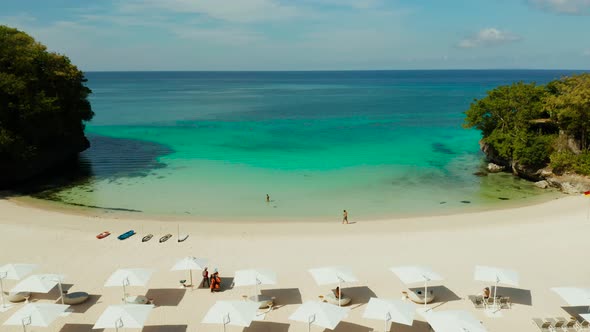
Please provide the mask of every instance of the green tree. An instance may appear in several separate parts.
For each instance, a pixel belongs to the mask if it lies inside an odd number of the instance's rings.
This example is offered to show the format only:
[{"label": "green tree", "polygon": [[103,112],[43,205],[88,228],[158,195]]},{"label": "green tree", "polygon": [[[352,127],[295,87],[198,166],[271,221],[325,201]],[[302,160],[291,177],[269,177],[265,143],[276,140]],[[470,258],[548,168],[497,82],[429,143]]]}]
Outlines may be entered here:
[{"label": "green tree", "polygon": [[589,146],[590,116],[590,74],[581,74],[568,77],[552,82],[548,84],[548,89],[550,93],[545,101],[546,108],[550,111],[553,118],[555,118],[560,128],[572,137],[579,141],[582,150],[588,150]]},{"label": "green tree", "polygon": [[83,84],[87,81],[83,74],[66,56],[50,52],[41,44],[25,33],[13,28],[0,25],[0,166],[15,165],[26,165],[45,153],[55,148],[68,149],[75,145],[78,153],[89,146],[84,134],[84,123],[94,117],[87,97],[92,91]]},{"label": "green tree", "polygon": [[507,86],[501,86],[489,91],[486,97],[474,101],[466,112],[464,127],[469,128],[476,128],[482,132],[482,140],[493,147],[501,158],[511,162],[517,160],[526,165],[534,166],[548,162],[551,151],[551,140],[542,137],[543,133],[535,129],[533,120],[550,116],[543,110],[543,100],[546,94],[546,89],[533,83],[527,84],[520,82]]}]

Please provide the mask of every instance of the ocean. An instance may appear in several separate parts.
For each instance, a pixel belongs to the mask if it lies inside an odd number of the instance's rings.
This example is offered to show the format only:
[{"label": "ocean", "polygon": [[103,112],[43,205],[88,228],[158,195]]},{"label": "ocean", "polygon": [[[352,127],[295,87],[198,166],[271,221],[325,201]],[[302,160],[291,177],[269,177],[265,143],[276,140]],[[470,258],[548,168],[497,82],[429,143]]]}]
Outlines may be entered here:
[{"label": "ocean", "polygon": [[519,81],[544,83],[572,72],[547,70],[471,70],[425,71],[252,72],[90,72],[86,74],[93,93],[90,98],[96,116],[86,127],[92,147],[81,155],[80,169],[72,182],[56,185],[35,195],[60,205],[83,206],[109,211],[123,211],[154,216],[172,216],[211,220],[340,220],[344,209],[348,210],[351,221],[419,215],[432,215],[502,208],[554,197],[557,193],[544,191],[508,174],[475,175],[483,166],[483,156],[479,150],[479,132],[462,128],[464,113],[475,98],[481,98],[493,87]]}]

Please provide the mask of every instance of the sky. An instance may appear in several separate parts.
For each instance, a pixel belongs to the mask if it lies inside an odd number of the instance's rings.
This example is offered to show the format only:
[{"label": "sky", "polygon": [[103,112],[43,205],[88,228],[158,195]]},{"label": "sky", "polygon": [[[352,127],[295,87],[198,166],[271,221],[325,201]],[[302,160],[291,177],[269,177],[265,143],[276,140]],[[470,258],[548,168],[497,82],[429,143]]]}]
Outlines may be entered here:
[{"label": "sky", "polygon": [[564,69],[590,69],[590,0],[183,0],[0,0],[0,24],[15,27],[30,34],[53,51],[65,54],[81,69],[87,71],[144,70],[376,70],[399,69],[493,69],[497,68]]}]

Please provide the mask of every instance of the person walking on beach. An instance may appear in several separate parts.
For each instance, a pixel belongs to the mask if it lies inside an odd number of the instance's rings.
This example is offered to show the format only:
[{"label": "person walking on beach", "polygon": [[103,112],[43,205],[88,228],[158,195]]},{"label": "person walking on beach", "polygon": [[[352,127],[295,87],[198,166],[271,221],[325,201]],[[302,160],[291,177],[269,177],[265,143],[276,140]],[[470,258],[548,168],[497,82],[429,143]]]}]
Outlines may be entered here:
[{"label": "person walking on beach", "polygon": [[208,269],[209,268],[205,267],[202,273],[203,280],[202,281],[202,287],[210,287],[209,276]]},{"label": "person walking on beach", "polygon": [[343,212],[343,217],[342,224],[346,224],[350,223],[348,221],[348,213],[345,209]]}]

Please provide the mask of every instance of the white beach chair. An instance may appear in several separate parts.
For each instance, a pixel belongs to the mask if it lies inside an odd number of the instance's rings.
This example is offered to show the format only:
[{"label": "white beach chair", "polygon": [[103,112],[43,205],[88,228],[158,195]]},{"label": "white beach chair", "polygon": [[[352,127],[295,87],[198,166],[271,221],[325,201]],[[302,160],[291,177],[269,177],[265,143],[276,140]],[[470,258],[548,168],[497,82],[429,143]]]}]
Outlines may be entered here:
[{"label": "white beach chair", "polygon": [[557,318],[566,321],[565,325],[562,327],[563,331],[568,332],[576,332],[577,330],[576,328],[577,320],[573,318],[571,318],[568,320],[562,317]]},{"label": "white beach chair", "polygon": [[563,330],[563,329],[566,324],[566,320],[562,318],[550,318],[546,320],[552,323],[550,324],[553,326],[553,330]]},{"label": "white beach chair", "polygon": [[552,332],[554,331],[551,322],[545,320],[540,318],[533,318],[532,320],[535,325],[543,332]]},{"label": "white beach chair", "polygon": [[584,331],[588,331],[590,327],[590,323],[588,321],[584,320],[582,322],[578,322],[576,326],[576,330],[580,332]]}]

